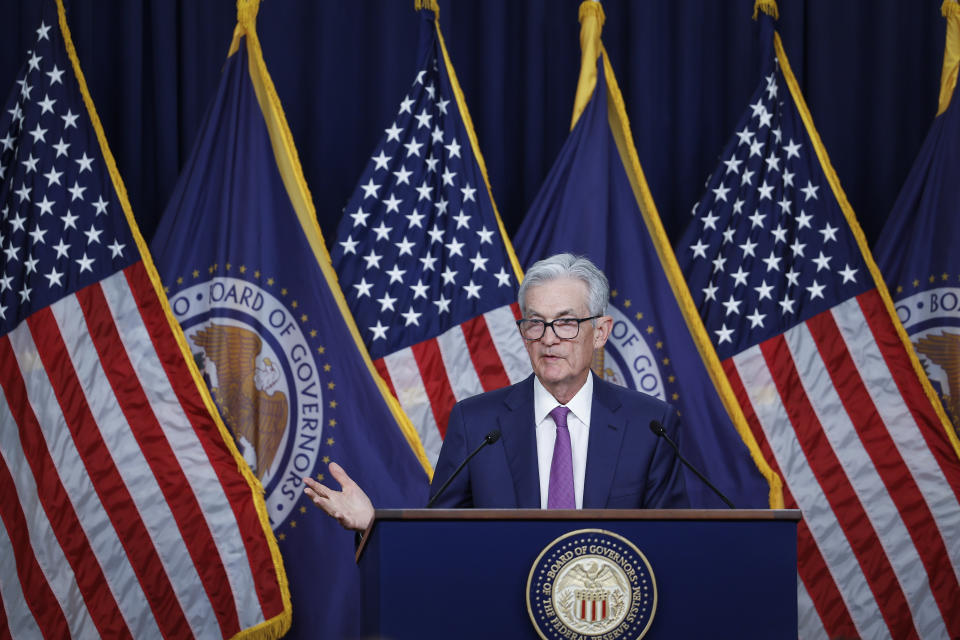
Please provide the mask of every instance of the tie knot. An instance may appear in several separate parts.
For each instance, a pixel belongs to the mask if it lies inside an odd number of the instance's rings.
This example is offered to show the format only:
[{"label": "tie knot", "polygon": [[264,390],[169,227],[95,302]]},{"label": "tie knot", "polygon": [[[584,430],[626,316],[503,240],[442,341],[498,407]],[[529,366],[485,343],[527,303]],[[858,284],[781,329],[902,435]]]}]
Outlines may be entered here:
[{"label": "tie knot", "polygon": [[567,419],[570,409],[565,406],[556,406],[549,414],[553,419],[558,428],[567,428]]}]

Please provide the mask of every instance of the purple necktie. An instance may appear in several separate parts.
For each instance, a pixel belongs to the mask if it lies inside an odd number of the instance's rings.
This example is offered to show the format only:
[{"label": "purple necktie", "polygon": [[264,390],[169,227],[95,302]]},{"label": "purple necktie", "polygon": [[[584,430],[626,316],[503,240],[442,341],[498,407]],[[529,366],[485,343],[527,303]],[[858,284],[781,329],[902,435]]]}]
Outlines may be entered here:
[{"label": "purple necktie", "polygon": [[550,415],[553,419],[557,427],[556,438],[552,458],[548,494],[548,509],[576,509],[572,462],[572,456],[570,436],[567,424],[567,417],[570,411],[566,406],[558,406],[551,411]]}]

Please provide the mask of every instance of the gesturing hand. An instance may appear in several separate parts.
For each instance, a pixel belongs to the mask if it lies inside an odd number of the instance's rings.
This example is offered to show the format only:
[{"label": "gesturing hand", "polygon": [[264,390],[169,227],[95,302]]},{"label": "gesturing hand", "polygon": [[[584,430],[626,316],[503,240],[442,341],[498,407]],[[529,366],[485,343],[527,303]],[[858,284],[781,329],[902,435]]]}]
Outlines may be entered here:
[{"label": "gesturing hand", "polygon": [[364,532],[374,518],[374,508],[369,498],[364,492],[337,463],[330,463],[329,468],[331,475],[341,486],[341,490],[337,491],[326,486],[309,477],[304,477],[305,486],[304,491],[314,504],[322,509],[329,515],[337,520],[345,529]]}]

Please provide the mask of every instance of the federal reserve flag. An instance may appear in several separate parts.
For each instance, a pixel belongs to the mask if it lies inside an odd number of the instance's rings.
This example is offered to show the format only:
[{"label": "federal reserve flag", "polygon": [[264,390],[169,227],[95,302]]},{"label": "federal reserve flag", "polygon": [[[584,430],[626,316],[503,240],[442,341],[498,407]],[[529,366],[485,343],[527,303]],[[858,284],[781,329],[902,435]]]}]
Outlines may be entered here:
[{"label": "federal reserve flag", "polygon": [[[606,272],[612,288],[609,312],[615,322],[605,350],[596,356],[594,370],[604,378],[670,402],[680,411],[682,449],[738,507],[780,506],[779,480],[765,463],[721,369],[690,298],[645,181],[633,143],[621,95],[599,36],[604,17],[600,3],[587,1],[580,8],[583,60],[575,107],[574,126],[558,158],[516,236],[515,245],[524,266],[558,252],[566,251],[586,255]],[[723,502],[696,476],[687,476],[687,489],[693,506],[724,508]],[[759,470],[766,467],[767,479]]]},{"label": "federal reserve flag", "polygon": [[0,116],[0,486],[0,638],[276,638],[290,625],[290,607],[283,569],[256,479],[243,466],[186,350],[139,231],[81,71],[61,3],[46,2],[34,44]]},{"label": "federal reserve flag", "polygon": [[423,506],[429,479],[422,450],[408,422],[376,375],[353,324],[331,268],[287,124],[266,67],[255,32],[256,2],[239,4],[239,22],[218,91],[152,244],[159,270],[169,290],[171,306],[222,415],[243,456],[265,489],[267,511],[287,567],[293,605],[293,624],[289,638],[337,638],[358,636],[362,611],[353,535],[305,499],[301,477],[308,475],[328,482],[328,462],[340,463],[379,507]]},{"label": "federal reserve flag", "polygon": [[434,0],[422,0],[418,69],[394,119],[377,145],[346,208],[332,250],[333,261],[349,305],[375,364],[414,424],[431,461],[436,461],[453,404],[461,399],[523,380],[532,372],[516,324],[519,314],[515,301],[519,270],[495,207],[473,126],[435,18],[438,9]]},{"label": "federal reserve flag", "polygon": [[810,116],[768,11],[776,13],[776,3],[763,1],[760,27],[763,46],[760,77],[749,106],[740,119],[677,250],[695,300],[732,385],[767,461],[783,479],[786,505],[804,513],[798,532],[799,633],[801,637],[950,638],[960,637],[960,537],[960,464],[956,437],[896,318],[892,303]]},{"label": "federal reserve flag", "polygon": [[960,237],[960,106],[954,98],[960,57],[960,5],[951,0],[943,3],[943,10],[948,20],[939,111],[874,249],[874,254],[894,299],[898,315],[932,384],[936,388],[955,427],[960,424],[960,254],[956,246]]}]

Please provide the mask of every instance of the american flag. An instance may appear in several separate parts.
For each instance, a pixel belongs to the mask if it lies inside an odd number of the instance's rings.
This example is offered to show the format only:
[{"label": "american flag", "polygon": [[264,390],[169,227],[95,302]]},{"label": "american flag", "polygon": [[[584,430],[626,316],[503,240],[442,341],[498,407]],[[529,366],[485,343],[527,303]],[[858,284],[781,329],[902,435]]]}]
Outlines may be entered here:
[{"label": "american flag", "polygon": [[897,327],[888,298],[878,289],[876,268],[814,127],[769,16],[761,17],[766,44],[763,77],[724,152],[677,250],[693,295],[724,368],[766,459],[784,480],[785,506],[803,511],[798,543],[798,590],[800,637],[951,638],[960,636],[960,501],[960,462],[948,439],[949,424],[918,376],[919,369]]},{"label": "american flag", "polygon": [[159,279],[140,248],[142,244],[76,60],[61,4],[49,2],[31,52],[0,118],[0,465],[0,637],[233,637],[252,627],[279,636],[290,623],[285,581],[255,481],[239,471],[236,454],[224,444],[222,424],[218,426],[186,363],[157,288]]},{"label": "american flag", "polygon": [[458,102],[459,90],[431,10],[422,9],[420,68],[394,119],[376,147],[345,210],[331,256],[351,310],[375,364],[415,426],[430,461],[435,463],[454,402],[519,381],[532,373],[515,321],[520,317],[515,301],[518,271],[493,203],[465,104]]}]

